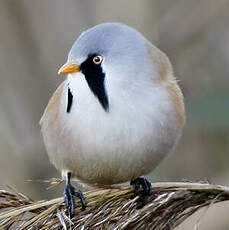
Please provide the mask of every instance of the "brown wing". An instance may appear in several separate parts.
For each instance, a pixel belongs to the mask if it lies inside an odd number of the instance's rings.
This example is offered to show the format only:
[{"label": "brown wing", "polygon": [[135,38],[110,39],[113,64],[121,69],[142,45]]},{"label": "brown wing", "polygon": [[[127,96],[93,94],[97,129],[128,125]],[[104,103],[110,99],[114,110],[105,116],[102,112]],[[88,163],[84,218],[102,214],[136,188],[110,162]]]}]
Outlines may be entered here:
[{"label": "brown wing", "polygon": [[54,93],[49,102],[41,118],[39,123],[41,126],[42,128],[47,122],[50,125],[58,118],[60,109],[61,98],[65,82],[62,82],[61,84]]},{"label": "brown wing", "polygon": [[167,55],[160,50],[149,42],[147,42],[147,46],[149,54],[150,57],[157,69],[159,73],[160,78],[159,81],[166,87],[168,92],[169,92],[171,100],[174,102],[175,108],[177,113],[178,123],[180,127],[183,127],[185,123],[185,109],[184,104],[183,95],[177,83],[177,81],[175,77],[174,76],[172,66]]}]

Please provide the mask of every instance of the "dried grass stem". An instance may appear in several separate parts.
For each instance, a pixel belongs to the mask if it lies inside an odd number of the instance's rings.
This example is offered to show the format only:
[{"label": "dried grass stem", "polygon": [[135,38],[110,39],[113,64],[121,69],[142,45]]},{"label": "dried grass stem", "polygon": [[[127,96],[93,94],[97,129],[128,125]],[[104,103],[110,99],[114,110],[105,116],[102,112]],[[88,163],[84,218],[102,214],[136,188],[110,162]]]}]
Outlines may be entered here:
[{"label": "dried grass stem", "polygon": [[229,199],[229,187],[218,185],[214,185],[206,183],[166,182],[168,183],[152,183],[153,195],[145,202],[145,206],[140,209],[137,208],[139,204],[140,198],[138,197],[133,198],[133,188],[130,186],[122,186],[118,188],[101,188],[88,191],[84,193],[88,203],[88,207],[85,211],[81,211],[80,207],[80,203],[76,197],[76,216],[70,221],[65,205],[63,197],[57,198],[47,201],[34,201],[26,196],[9,187],[8,191],[4,190],[0,190],[0,229],[39,229],[43,230],[62,229],[93,229],[151,229],[162,230],[173,229],[181,223],[187,218],[202,207],[211,205],[211,204],[224,201]]}]

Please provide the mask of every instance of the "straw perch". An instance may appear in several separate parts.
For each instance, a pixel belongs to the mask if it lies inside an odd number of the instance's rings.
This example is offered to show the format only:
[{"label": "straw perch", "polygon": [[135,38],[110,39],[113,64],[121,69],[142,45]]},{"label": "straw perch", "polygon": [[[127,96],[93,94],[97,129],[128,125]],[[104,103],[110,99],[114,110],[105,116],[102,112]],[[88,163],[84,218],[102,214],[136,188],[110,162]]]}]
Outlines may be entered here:
[{"label": "straw perch", "polygon": [[123,186],[119,188],[111,189],[105,188],[95,189],[84,193],[88,204],[86,211],[81,211],[78,199],[76,197],[76,214],[74,218],[70,220],[64,204],[64,198],[62,197],[46,201],[35,201],[9,187],[8,191],[4,190],[0,190],[0,229],[40,229],[42,230],[63,229],[149,229],[163,230],[173,229],[195,212],[202,207],[215,203],[229,200],[229,187],[217,185],[197,183],[183,183],[185,182],[175,183],[170,182],[166,183],[153,183],[153,195],[146,201],[144,208],[138,209],[140,197],[133,198],[133,188],[130,186]]}]

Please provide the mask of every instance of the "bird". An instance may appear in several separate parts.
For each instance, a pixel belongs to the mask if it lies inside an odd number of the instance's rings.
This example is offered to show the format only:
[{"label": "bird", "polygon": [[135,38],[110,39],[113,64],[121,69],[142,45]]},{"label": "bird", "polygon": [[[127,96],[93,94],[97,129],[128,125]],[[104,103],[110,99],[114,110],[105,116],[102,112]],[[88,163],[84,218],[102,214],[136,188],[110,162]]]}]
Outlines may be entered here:
[{"label": "bird", "polygon": [[144,177],[148,174],[168,155],[173,151],[181,136],[185,121],[185,110],[183,94],[174,75],[172,66],[167,55],[154,45],[135,29],[125,24],[117,22],[110,22],[97,25],[83,32],[74,43],[68,55],[66,63],[59,69],[58,74],[67,76],[54,93],[49,102],[40,120],[41,131],[50,161],[61,171],[63,177],[66,181],[64,192],[66,205],[71,216],[75,215],[75,196],[79,197],[83,209],[87,208],[87,203],[81,190],[74,187],[70,181],[74,178],[84,184],[97,187],[109,186],[129,182],[134,186],[135,195],[150,196],[152,192],[151,182]]}]

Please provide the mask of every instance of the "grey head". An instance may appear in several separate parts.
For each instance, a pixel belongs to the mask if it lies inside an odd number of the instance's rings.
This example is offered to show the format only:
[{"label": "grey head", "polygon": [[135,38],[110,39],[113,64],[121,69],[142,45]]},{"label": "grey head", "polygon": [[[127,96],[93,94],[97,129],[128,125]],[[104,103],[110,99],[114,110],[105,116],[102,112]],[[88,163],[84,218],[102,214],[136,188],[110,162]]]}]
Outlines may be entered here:
[{"label": "grey head", "polygon": [[[115,81],[126,82],[127,77],[131,85],[131,81],[135,81],[142,71],[146,70],[149,61],[147,57],[146,40],[141,34],[134,29],[124,24],[118,23],[104,23],[91,28],[82,33],[72,46],[68,56],[68,62],[74,62],[80,66],[81,72],[85,75],[88,85],[92,92],[98,99],[105,111],[109,112],[109,92],[107,92],[106,83],[111,80]],[[97,64],[93,63],[94,58],[98,57],[102,58],[101,63]]]}]

